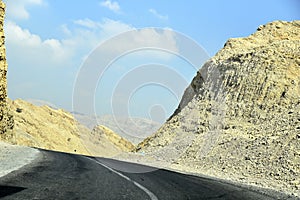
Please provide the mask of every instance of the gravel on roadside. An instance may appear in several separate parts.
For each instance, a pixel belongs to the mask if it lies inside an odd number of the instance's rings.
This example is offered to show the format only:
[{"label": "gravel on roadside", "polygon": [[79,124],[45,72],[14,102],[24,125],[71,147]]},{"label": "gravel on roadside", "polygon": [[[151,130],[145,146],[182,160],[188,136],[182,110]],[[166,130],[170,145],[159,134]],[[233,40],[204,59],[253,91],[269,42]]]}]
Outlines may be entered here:
[{"label": "gravel on roadside", "polygon": [[27,147],[13,145],[2,142],[0,142],[0,177],[4,176],[9,173],[18,169],[30,163],[37,158],[39,154],[39,150]]}]

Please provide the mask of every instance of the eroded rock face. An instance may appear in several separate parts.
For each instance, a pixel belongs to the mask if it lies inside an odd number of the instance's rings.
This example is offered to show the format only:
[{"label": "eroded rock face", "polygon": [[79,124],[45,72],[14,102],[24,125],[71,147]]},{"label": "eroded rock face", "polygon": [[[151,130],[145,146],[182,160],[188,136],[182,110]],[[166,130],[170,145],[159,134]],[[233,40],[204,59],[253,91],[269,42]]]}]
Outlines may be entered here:
[{"label": "eroded rock face", "polygon": [[138,150],[159,158],[191,171],[195,171],[223,178],[259,185],[300,195],[300,63],[300,21],[287,22],[277,21],[259,27],[257,32],[246,38],[229,39],[223,48],[202,67],[186,91],[176,112],[160,130],[139,145]]},{"label": "eroded rock face", "polygon": [[0,2],[0,138],[2,138],[7,139],[12,137],[12,134],[8,132],[13,126],[13,119],[8,110],[7,103],[7,80],[6,76],[7,72],[6,53],[5,52],[5,40],[3,26],[4,22],[5,10],[5,5],[1,0]]}]

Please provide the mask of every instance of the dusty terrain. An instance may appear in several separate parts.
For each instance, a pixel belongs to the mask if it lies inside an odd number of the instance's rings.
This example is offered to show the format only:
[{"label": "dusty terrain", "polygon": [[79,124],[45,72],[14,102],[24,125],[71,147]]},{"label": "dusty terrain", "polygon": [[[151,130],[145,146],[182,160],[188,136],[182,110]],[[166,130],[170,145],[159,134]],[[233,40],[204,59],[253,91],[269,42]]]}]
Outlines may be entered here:
[{"label": "dusty terrain", "polygon": [[83,143],[90,153],[91,155],[96,156],[113,157],[118,155],[122,153],[126,153],[132,151],[135,147],[131,142],[123,138],[105,126],[100,125],[95,127],[94,128],[89,135],[85,134],[82,134],[81,136]]},{"label": "dusty terrain", "polygon": [[5,175],[24,166],[24,165],[28,164],[39,156],[39,152],[38,150],[27,147],[18,146],[12,145],[6,143],[0,142],[0,164],[1,162],[0,169],[0,177]]},{"label": "dusty terrain", "polygon": [[74,119],[72,115],[62,110],[55,110],[47,106],[43,106],[41,107],[32,105],[32,104],[22,100],[18,100],[12,101],[10,99],[9,103],[11,112],[12,112],[14,117],[15,123],[13,131],[14,135],[13,139],[8,141],[14,144],[26,146],[37,147],[45,149],[61,151],[74,153],[85,154],[89,154],[85,147],[81,142],[80,135],[80,131],[88,135],[89,131],[85,133],[84,126],[81,131],[77,123]]},{"label": "dusty terrain", "polygon": [[13,130],[13,137],[8,140],[3,140],[14,144],[52,150],[73,153],[88,155],[93,155],[109,157],[120,153],[126,150],[126,147],[121,144],[116,143],[115,140],[114,133],[106,129],[102,131],[109,131],[105,138],[100,135],[100,133],[92,132],[87,128],[74,119],[74,117],[69,113],[61,109],[54,109],[47,106],[36,106],[28,102],[19,99],[13,101],[9,100],[10,110],[14,117],[15,124]]},{"label": "dusty terrain", "polygon": [[157,132],[139,145],[138,152],[170,164],[175,168],[191,172],[196,172],[222,178],[265,187],[300,195],[300,66],[300,21],[289,22],[277,21],[259,27],[255,33],[246,38],[237,38],[228,40],[222,49],[202,67],[187,89],[177,110],[167,123],[162,126]]},{"label": "dusty terrain", "polygon": [[123,138],[119,135],[113,132],[113,131],[106,127],[102,125],[99,125],[94,128],[92,132],[93,135],[97,135],[97,134],[105,138],[124,151],[127,152],[133,151],[135,148],[134,144],[133,144],[129,141]]}]

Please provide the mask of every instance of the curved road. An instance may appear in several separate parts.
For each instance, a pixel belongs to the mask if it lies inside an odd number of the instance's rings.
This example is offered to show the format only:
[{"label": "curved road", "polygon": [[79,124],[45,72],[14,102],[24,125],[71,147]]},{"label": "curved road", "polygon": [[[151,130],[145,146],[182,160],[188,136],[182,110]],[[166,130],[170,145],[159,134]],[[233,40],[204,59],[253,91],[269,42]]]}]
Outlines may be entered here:
[{"label": "curved road", "polygon": [[[73,200],[78,199],[96,200],[100,199],[117,200],[125,199],[134,200],[144,200],[148,199],[152,200],[161,199],[163,200],[174,199],[178,200],[191,199],[199,200],[204,199],[234,199],[245,199],[262,200],[274,199],[274,197],[264,195],[254,191],[247,190],[231,184],[224,183],[209,179],[188,175],[178,173],[166,170],[158,169],[153,171],[150,167],[102,158],[96,158],[70,154],[41,150],[42,158],[38,161],[0,178],[0,198],[5,200],[32,199],[51,199]],[[144,173],[131,173],[119,172],[109,167],[111,165],[117,165],[129,170],[132,169],[135,171],[148,169],[152,172]]]}]

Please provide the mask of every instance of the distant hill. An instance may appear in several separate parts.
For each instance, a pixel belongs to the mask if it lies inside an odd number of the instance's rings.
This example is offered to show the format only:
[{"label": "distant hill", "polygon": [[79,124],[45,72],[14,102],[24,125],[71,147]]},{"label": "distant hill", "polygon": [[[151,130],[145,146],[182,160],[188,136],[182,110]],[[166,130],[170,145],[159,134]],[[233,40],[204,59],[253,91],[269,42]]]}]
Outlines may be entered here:
[{"label": "distant hill", "polygon": [[103,125],[114,131],[114,132],[135,144],[137,144],[141,142],[147,137],[157,131],[161,125],[161,124],[148,119],[140,118],[115,117],[111,115],[108,115],[97,117],[90,116],[74,112],[71,112],[74,116],[79,122],[87,127],[92,130],[95,126],[99,125]]},{"label": "distant hill", "polygon": [[168,162],[181,169],[198,172],[227,179],[253,184],[291,193],[300,196],[300,21],[287,22],[277,21],[259,27],[255,33],[245,38],[229,39],[223,48],[201,68],[185,92],[180,104],[174,114],[156,133],[149,137],[138,146],[138,152],[142,152]]},{"label": "distant hill", "polygon": [[[89,155],[111,157],[120,154],[120,153],[132,150],[132,145],[127,150],[125,145],[118,145],[115,141],[114,137],[102,137],[101,135],[93,133],[87,128],[79,123],[70,113],[61,109],[53,109],[46,105],[42,106],[36,106],[28,102],[18,99],[19,100],[9,101],[9,106],[14,118],[13,138],[4,141],[20,145],[35,147],[52,150]],[[103,132],[108,131],[107,135],[114,135],[114,133],[108,129],[104,129]]]},{"label": "distant hill", "polygon": [[[97,117],[88,115],[73,111],[71,113],[77,121],[86,127],[91,131],[98,125],[102,125],[110,129],[119,135],[123,137],[131,142],[136,145],[155,132],[161,127],[161,123],[156,122],[149,119],[133,117],[134,118],[122,117],[116,117],[112,115],[108,115],[98,116]],[[59,109],[55,105],[49,102],[43,100],[33,99],[27,99],[27,101],[37,106],[47,106],[54,109]]]}]

